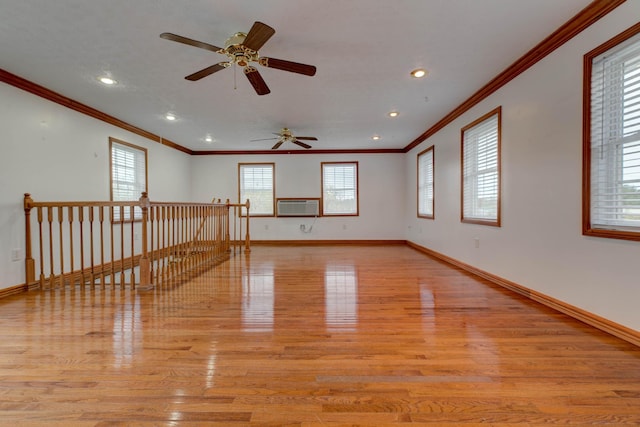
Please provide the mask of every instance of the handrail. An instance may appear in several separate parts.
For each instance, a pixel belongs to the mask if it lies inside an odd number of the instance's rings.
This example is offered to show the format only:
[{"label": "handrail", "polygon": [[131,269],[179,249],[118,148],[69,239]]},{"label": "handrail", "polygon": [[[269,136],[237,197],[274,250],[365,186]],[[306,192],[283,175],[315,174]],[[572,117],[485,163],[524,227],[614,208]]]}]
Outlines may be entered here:
[{"label": "handrail", "polygon": [[[183,274],[221,262],[230,257],[231,245],[229,226],[230,210],[249,208],[249,201],[243,204],[217,203],[152,202],[145,191],[138,201],[119,202],[103,201],[35,202],[27,192],[24,197],[25,225],[25,279],[28,287],[53,288],[69,285],[129,286],[147,289],[175,279]],[[246,219],[245,252],[250,252],[248,218]]]}]

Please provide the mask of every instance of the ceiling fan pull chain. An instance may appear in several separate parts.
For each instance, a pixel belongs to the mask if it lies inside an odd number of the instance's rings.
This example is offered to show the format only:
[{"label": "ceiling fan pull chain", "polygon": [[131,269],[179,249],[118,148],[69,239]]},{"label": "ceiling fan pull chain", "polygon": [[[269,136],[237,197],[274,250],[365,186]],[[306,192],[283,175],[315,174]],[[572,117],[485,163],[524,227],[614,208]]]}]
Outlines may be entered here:
[{"label": "ceiling fan pull chain", "polygon": [[236,81],[236,70],[237,68],[235,62],[234,63],[233,67],[234,69],[234,90],[238,89],[237,88]]}]

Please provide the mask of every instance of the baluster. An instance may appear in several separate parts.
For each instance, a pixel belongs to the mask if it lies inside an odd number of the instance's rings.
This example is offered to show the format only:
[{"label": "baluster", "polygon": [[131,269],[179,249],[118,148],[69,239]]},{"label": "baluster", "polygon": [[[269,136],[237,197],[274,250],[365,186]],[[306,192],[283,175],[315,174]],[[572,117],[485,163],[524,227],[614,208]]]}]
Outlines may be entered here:
[{"label": "baluster", "polygon": [[135,213],[135,206],[129,206],[130,216],[131,220],[130,225],[130,253],[131,257],[130,264],[130,285],[132,288],[135,287],[135,263],[134,259],[135,251],[134,247],[135,233],[134,225],[135,225],[134,217]]},{"label": "baluster", "polygon": [[90,260],[91,264],[90,277],[90,284],[92,288],[95,284],[95,270],[94,239],[94,209],[93,205],[88,207],[89,213],[90,235]]},{"label": "baluster", "polygon": [[124,206],[118,206],[120,214],[119,222],[120,228],[120,254],[119,261],[120,267],[119,271],[120,275],[120,285],[121,289],[125,287],[125,283],[124,260],[124,234],[125,222],[124,224],[125,215]]},{"label": "baluster", "polygon": [[59,283],[61,288],[64,288],[65,284],[64,283],[65,276],[64,273],[64,258],[63,235],[63,207],[59,206],[57,210],[57,214],[59,226],[59,248],[60,268]]},{"label": "baluster", "polygon": [[190,271],[195,266],[194,248],[194,237],[193,222],[194,224],[193,217],[193,209],[194,209],[193,205],[189,205],[184,209],[186,210],[187,226],[187,243],[189,255],[188,266]]},{"label": "baluster", "polygon": [[98,206],[99,219],[100,229],[100,262],[101,260],[100,267],[100,284],[103,289],[105,286],[105,276],[104,271],[105,267],[104,246],[104,206]]},{"label": "baluster", "polygon": [[116,276],[115,253],[115,241],[114,228],[115,210],[114,206],[109,206],[110,224],[110,258],[111,256],[110,265],[110,286],[114,291],[116,287]]},{"label": "baluster", "polygon": [[182,249],[183,248],[182,239],[183,229],[182,206],[176,206],[176,214],[177,218],[176,223],[176,227],[178,247],[178,252],[180,257],[179,259],[180,261],[177,265],[177,276],[182,274],[184,263],[184,253]]},{"label": "baluster", "polygon": [[216,257],[220,250],[219,246],[218,235],[216,228],[217,227],[216,216],[217,206],[208,206],[207,209],[207,223],[209,230],[209,235],[210,249],[207,258],[208,263],[214,257]]},{"label": "baluster", "polygon": [[217,205],[210,208],[210,214],[208,218],[209,223],[211,224],[212,236],[211,238],[214,245],[214,249],[211,255],[217,258],[221,253],[223,249],[223,243],[220,238],[221,234],[219,228],[218,230],[219,225],[220,207]]},{"label": "baluster", "polygon": [[204,252],[206,250],[206,246],[207,232],[204,213],[206,208],[203,206],[198,206],[198,221],[200,225],[198,233],[198,249],[199,247],[198,263],[202,265]]},{"label": "baluster", "polygon": [[79,229],[80,239],[79,237],[80,243],[80,272],[81,282],[80,284],[83,289],[85,284],[86,279],[85,278],[84,255],[85,250],[84,245],[84,207],[79,205],[78,213]]},{"label": "baluster", "polygon": [[[217,218],[222,215],[223,219],[223,224],[226,220],[227,224],[227,227],[222,227],[222,224],[219,225],[223,228],[217,229],[216,237],[217,241],[222,247],[223,251],[230,251],[231,247],[229,245],[231,237],[231,224],[233,227],[233,234],[235,238],[237,223],[237,219],[235,216],[232,218],[228,215],[225,217],[223,213],[217,208],[218,213],[216,217]],[[230,212],[231,207],[228,207],[226,212]],[[229,200],[227,198],[227,202],[226,206],[231,206],[228,204]],[[234,206],[234,213],[240,212],[242,211],[236,211]],[[216,222],[216,227],[218,227],[218,222]],[[232,225],[229,221],[233,221]]]},{"label": "baluster", "polygon": [[74,207],[69,205],[68,210],[69,236],[70,248],[70,270],[71,274],[70,279],[70,285],[73,287],[75,284],[74,261],[74,246],[73,231],[74,211]]},{"label": "baluster", "polygon": [[222,240],[221,225],[220,206],[215,206],[210,209],[210,215],[208,219],[210,221],[212,232],[212,238],[216,245],[216,249],[212,255],[217,258],[222,252],[224,248]]},{"label": "baluster", "polygon": [[45,289],[44,261],[43,226],[43,210],[42,206],[37,208],[37,213],[39,228],[39,246],[40,268],[40,288]]},{"label": "baluster", "polygon": [[155,207],[150,205],[149,210],[149,231],[150,251],[149,255],[150,261],[150,276],[153,284],[157,283],[157,276],[156,278],[157,270],[157,265],[155,257],[154,243],[157,239],[154,238],[155,234],[154,232],[155,212]]},{"label": "baluster", "polygon": [[187,233],[188,217],[187,213],[189,209],[185,206],[181,206],[182,221],[182,243],[183,249],[182,251],[185,257],[182,269],[185,273],[188,269],[190,262],[190,254],[186,251],[188,251],[188,237]]},{"label": "baluster", "polygon": [[160,206],[162,215],[161,219],[162,227],[162,243],[161,247],[162,273],[162,281],[164,282],[166,281],[167,267],[167,261],[166,259],[168,255],[166,251],[166,228],[167,224],[166,223],[166,206]]},{"label": "baluster", "polygon": [[49,288],[51,289],[56,285],[53,281],[55,276],[54,271],[53,241],[52,227],[53,215],[53,208],[48,206],[47,211],[47,215],[49,234],[49,251],[50,265]]},{"label": "baluster", "polygon": [[175,277],[177,268],[176,267],[177,258],[176,235],[176,208],[174,204],[170,209],[171,237],[171,244],[172,258],[170,276],[172,280]]}]

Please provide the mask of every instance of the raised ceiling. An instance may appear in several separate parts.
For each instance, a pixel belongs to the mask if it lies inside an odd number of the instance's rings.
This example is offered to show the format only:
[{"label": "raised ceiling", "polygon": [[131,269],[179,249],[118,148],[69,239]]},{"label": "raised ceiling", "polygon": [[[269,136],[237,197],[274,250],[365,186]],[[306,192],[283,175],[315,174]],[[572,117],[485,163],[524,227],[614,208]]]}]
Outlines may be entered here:
[{"label": "raised ceiling", "polygon": [[[267,1],[245,0],[112,0],[102,1],[70,0],[0,0],[0,68],[6,71],[194,151],[241,150],[269,150],[274,141],[251,142],[288,127],[297,135],[318,137],[311,150],[402,149],[589,4],[591,0],[271,0]],[[260,50],[260,55],[315,65],[318,73],[313,77],[257,66],[272,93],[259,97],[239,69],[228,68],[193,83],[183,77],[226,59],[222,55],[160,38],[160,33],[169,32],[219,46],[235,32],[248,32],[255,21],[265,22],[277,31]],[[119,83],[109,88],[97,81],[98,76],[109,74]],[[409,71],[420,67],[428,70],[427,78],[413,79]],[[305,150],[288,142],[280,150]],[[164,117],[167,112],[173,112],[178,119],[169,123]],[[397,118],[387,117],[391,110],[400,112]],[[208,134],[215,140],[209,144],[204,140]]]}]

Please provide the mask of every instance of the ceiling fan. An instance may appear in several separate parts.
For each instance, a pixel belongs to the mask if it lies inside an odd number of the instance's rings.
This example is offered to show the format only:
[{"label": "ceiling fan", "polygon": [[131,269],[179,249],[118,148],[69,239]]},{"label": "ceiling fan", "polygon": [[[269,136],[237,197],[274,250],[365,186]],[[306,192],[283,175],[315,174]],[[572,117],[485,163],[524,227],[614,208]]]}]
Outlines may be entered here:
[{"label": "ceiling fan", "polygon": [[249,63],[255,62],[263,66],[310,76],[314,76],[316,72],[315,66],[298,63],[279,59],[260,56],[258,50],[276,33],[273,28],[261,22],[256,21],[247,34],[240,32],[236,33],[226,40],[224,48],[170,33],[159,34],[161,38],[185,44],[207,50],[226,55],[229,59],[203,69],[185,77],[188,81],[196,81],[230,66],[235,65],[242,67],[245,75],[258,95],[270,94],[270,90],[256,68]]},{"label": "ceiling fan", "polygon": [[309,149],[312,147],[305,143],[300,140],[315,141],[319,140],[315,137],[303,136],[294,136],[291,131],[291,130],[285,127],[281,129],[280,133],[272,133],[278,137],[272,138],[259,139],[251,140],[251,142],[259,141],[274,140],[278,140],[272,149],[277,149],[285,142],[291,142],[304,148]]}]

